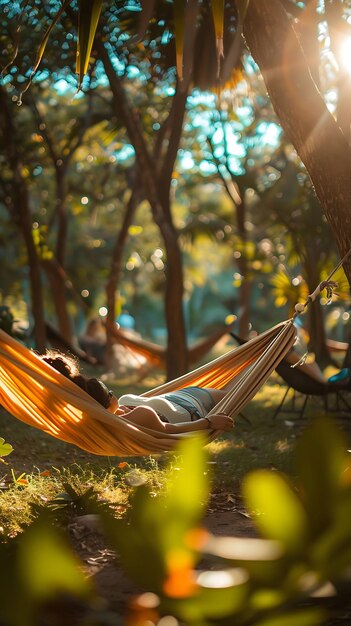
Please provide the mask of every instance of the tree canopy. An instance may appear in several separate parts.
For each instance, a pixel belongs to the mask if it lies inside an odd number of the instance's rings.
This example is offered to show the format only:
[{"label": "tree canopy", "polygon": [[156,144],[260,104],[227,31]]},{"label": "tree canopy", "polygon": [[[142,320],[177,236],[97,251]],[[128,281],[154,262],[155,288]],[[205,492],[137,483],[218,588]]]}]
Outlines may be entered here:
[{"label": "tree canopy", "polygon": [[[341,256],[350,249],[349,187],[350,161],[348,106],[351,77],[341,52],[349,40],[350,2],[238,1],[139,2],[130,0],[116,3],[30,0],[22,3],[1,2],[3,64],[1,136],[3,158],[1,210],[0,216],[4,229],[4,268],[16,256],[15,271],[4,284],[4,292],[21,293],[28,276],[38,345],[45,345],[44,308],[57,318],[60,331],[71,340],[84,317],[101,308],[114,320],[124,303],[131,308],[139,326],[158,316],[157,326],[168,329],[168,376],[174,376],[187,369],[187,335],[207,330],[193,318],[192,305],[184,307],[207,282],[217,294],[216,272],[224,278],[218,315],[239,314],[242,334],[247,334],[252,326],[252,302],[273,297],[267,276],[286,264],[296,276],[303,275],[310,289],[333,260],[332,236]],[[344,267],[350,280],[350,260]],[[208,324],[215,323],[215,316],[208,315]],[[22,234],[13,246],[16,231]]]}]

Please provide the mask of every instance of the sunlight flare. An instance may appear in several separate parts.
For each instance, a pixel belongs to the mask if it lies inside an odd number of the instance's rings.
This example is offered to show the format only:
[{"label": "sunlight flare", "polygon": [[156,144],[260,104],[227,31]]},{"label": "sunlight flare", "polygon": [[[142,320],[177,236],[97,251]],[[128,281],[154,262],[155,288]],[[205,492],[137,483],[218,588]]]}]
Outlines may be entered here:
[{"label": "sunlight flare", "polygon": [[340,60],[343,68],[350,74],[351,74],[351,37],[347,37],[343,42],[341,45],[340,50]]}]

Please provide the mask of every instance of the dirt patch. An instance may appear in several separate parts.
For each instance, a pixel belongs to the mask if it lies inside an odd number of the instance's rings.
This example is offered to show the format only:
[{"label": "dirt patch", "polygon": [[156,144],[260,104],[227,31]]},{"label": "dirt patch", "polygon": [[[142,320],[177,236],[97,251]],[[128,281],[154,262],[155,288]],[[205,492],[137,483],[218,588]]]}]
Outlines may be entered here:
[{"label": "dirt patch", "polygon": [[[99,600],[97,607],[99,618],[98,623],[105,624],[123,625],[123,616],[130,601],[135,595],[146,590],[138,588],[128,577],[121,566],[118,558],[106,543],[93,518],[81,515],[70,520],[67,527],[68,533],[75,552],[80,558],[86,572],[95,586]],[[52,467],[61,468],[76,465],[83,466],[88,464],[102,468],[118,464],[121,458],[96,457],[66,443],[56,440],[42,432],[24,425],[0,409],[0,435],[14,446],[14,451],[8,459],[8,465],[3,465],[1,474],[11,481],[11,468],[17,475],[48,469]],[[216,536],[247,537],[255,536],[255,530],[252,521],[245,511],[239,495],[222,491],[212,495],[204,521],[204,526]],[[58,612],[62,606],[53,607],[51,615],[43,624],[53,626],[60,626],[64,623],[74,626],[82,623],[81,617],[86,608],[68,605],[69,618],[61,621]],[[342,607],[338,606],[338,617],[329,621],[328,626],[351,624],[351,606],[348,598]],[[342,424],[342,429],[350,435],[350,420]],[[77,620],[73,621],[72,610],[77,612]]]},{"label": "dirt patch", "polygon": [[[106,609],[114,614],[121,615],[125,614],[129,602],[136,595],[147,590],[139,588],[125,573],[115,553],[107,547],[103,537],[99,532],[97,527],[98,521],[94,516],[86,515],[75,518],[69,526],[69,534],[75,550],[83,563],[87,574],[91,578],[99,597],[103,599],[106,604]],[[254,527],[250,518],[245,512],[234,503],[228,503],[225,510],[225,496],[217,496],[216,501],[212,501],[203,522],[205,528],[217,536],[251,537],[256,535]]]},{"label": "dirt patch", "polygon": [[[90,515],[83,515],[72,518],[67,525],[67,532],[74,551],[80,559],[97,592],[99,616],[103,611],[106,624],[111,622],[116,626],[116,618],[124,615],[129,602],[134,595],[147,590],[138,588],[135,583],[128,578],[120,564],[118,557],[106,543],[104,536],[100,533],[97,519]],[[90,465],[102,469],[117,465],[122,459],[117,457],[109,458],[96,456],[85,452],[74,446],[53,438],[38,430],[21,423],[0,408],[0,435],[14,446],[14,450],[7,459],[7,465],[1,465],[3,479],[7,483],[12,481],[11,469],[17,477],[23,473],[29,474],[44,471],[53,467],[59,468]],[[219,536],[233,536],[246,537],[255,535],[251,519],[244,511],[240,496],[219,492],[212,495],[204,521],[204,526],[212,533]],[[56,606],[48,618],[48,624],[56,626],[55,615],[60,607]],[[75,609],[69,604],[69,611]],[[78,616],[81,610],[77,607]]]}]

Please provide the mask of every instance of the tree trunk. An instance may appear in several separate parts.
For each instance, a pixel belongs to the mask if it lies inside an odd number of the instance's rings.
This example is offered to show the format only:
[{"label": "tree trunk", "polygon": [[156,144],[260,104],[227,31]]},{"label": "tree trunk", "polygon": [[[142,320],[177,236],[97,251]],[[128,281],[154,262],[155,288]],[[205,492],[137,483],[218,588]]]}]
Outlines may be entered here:
[{"label": "tree trunk", "polygon": [[40,264],[32,234],[32,220],[29,206],[27,190],[25,187],[25,181],[20,181],[17,176],[17,183],[21,185],[17,189],[18,209],[18,224],[23,236],[26,245],[29,271],[29,276],[31,299],[31,306],[34,323],[34,335],[36,347],[39,352],[45,352],[47,340],[46,335],[41,275],[40,270]]},{"label": "tree trunk", "polygon": [[248,267],[247,250],[248,234],[247,229],[245,224],[246,220],[246,209],[245,190],[240,189],[241,195],[241,204],[236,205],[237,226],[238,234],[242,244],[242,253],[240,257],[236,262],[240,273],[242,277],[239,293],[239,308],[238,312],[239,320],[239,324],[238,328],[240,337],[247,339],[249,332],[250,310],[250,302],[252,287],[252,281],[248,274]]},{"label": "tree trunk", "polygon": [[[341,258],[351,249],[351,184],[351,150],[344,135],[327,108],[310,74],[307,62],[293,27],[279,0],[260,0],[250,2],[246,16],[244,30],[246,41],[252,55],[261,71],[274,108],[283,128],[307,169],[324,212],[333,232]],[[345,272],[351,285],[351,257],[344,264]]]},{"label": "tree trunk", "polygon": [[[164,241],[167,258],[166,274],[165,314],[168,334],[167,353],[167,378],[171,379],[187,372],[187,350],[182,298],[183,294],[183,278],[182,263],[177,233],[174,227],[169,205],[169,196],[170,180],[164,179],[158,175],[158,162],[151,157],[145,142],[139,116],[128,101],[122,82],[114,69],[107,51],[105,47],[101,42],[97,42],[98,51],[111,87],[113,99],[113,107],[117,115],[122,119],[136,154],[136,159],[142,182],[145,195],[150,205],[155,222],[159,228]],[[170,154],[176,154],[174,146],[174,134],[178,127],[179,113],[171,127],[169,142]],[[170,158],[167,158],[162,168],[169,176]],[[168,194],[164,193],[168,185]]]},{"label": "tree trunk", "polygon": [[[309,319],[308,329],[310,337],[308,347],[310,352],[314,352],[316,360],[320,367],[325,367],[332,362],[329,351],[326,344],[326,338],[323,311],[319,299],[309,307],[308,313]],[[315,259],[313,254],[309,254],[309,259],[303,263],[303,269],[305,276],[306,282],[309,288],[309,293],[312,293],[318,284],[319,280],[319,274],[317,266],[314,262]]]},{"label": "tree trunk", "polygon": [[[314,353],[316,361],[321,367],[325,367],[333,362],[328,348],[326,342],[326,338],[323,308],[319,300],[318,300],[309,307],[308,314],[309,323],[308,324],[308,330],[310,338],[308,346],[309,350]],[[314,291],[320,280],[320,270],[318,262],[317,263],[319,247],[314,245],[312,238],[310,243],[306,248],[302,262],[303,273],[310,293]]]},{"label": "tree trunk", "polygon": [[55,171],[56,195],[51,223],[57,221],[57,231],[54,260],[43,263],[48,273],[56,315],[58,329],[61,335],[70,345],[73,341],[72,332],[72,327],[67,305],[68,284],[66,275],[64,270],[66,255],[68,232],[67,192],[66,177],[69,163],[74,153],[82,143],[84,134],[91,119],[91,92],[88,93],[88,105],[85,117],[79,132],[73,144],[68,138],[65,146],[61,146],[58,150],[53,136],[43,115],[38,106],[32,91],[29,95],[32,110],[37,126],[38,132],[43,137]]},{"label": "tree trunk", "polygon": [[[64,268],[66,252],[67,242],[68,224],[66,202],[66,185],[65,180],[66,172],[66,168],[58,163],[55,163],[56,193],[56,203],[55,210],[58,216],[58,231],[56,241],[55,257],[58,267]],[[50,281],[51,291],[57,319],[58,329],[60,333],[68,343],[72,343],[73,339],[72,334],[72,327],[67,305],[67,294],[66,279],[64,273],[56,272],[56,267],[52,267],[47,266],[49,270],[48,274]]]},{"label": "tree trunk", "polygon": [[135,185],[132,191],[125,213],[121,228],[116,239],[113,251],[109,276],[106,286],[106,296],[108,313],[107,313],[106,336],[106,343],[105,364],[109,367],[112,357],[112,346],[115,341],[114,336],[111,330],[115,323],[116,297],[116,292],[121,272],[122,258],[128,236],[128,230],[132,222],[135,212],[140,200],[140,189]]},{"label": "tree trunk", "polygon": [[[166,275],[165,296],[165,315],[168,334],[167,343],[166,364],[167,378],[171,380],[188,371],[188,352],[185,337],[186,336],[183,312],[183,266],[182,257],[178,241],[178,234],[170,219],[167,229],[161,230],[162,225],[157,222],[157,215],[153,216],[163,235],[167,254],[165,271]],[[163,199],[163,205],[165,213],[170,213],[169,198],[169,192]],[[177,354],[177,361],[174,363],[174,355]],[[181,316],[179,319],[179,311],[181,311]],[[160,180],[160,188],[162,184]]]},{"label": "tree trunk", "polygon": [[324,2],[326,17],[330,40],[330,46],[339,67],[337,90],[338,88],[337,109],[336,114],[338,123],[350,145],[351,140],[351,113],[350,109],[351,89],[351,75],[345,65],[342,55],[342,44],[350,36],[349,25],[343,17],[343,0],[333,0]]},{"label": "tree trunk", "polygon": [[73,343],[71,324],[67,309],[67,289],[66,285],[67,277],[65,273],[57,263],[55,259],[44,259],[41,264],[46,273],[48,279],[51,295],[55,310],[59,333],[69,344]]},{"label": "tree trunk", "polygon": [[309,69],[314,82],[320,90],[320,46],[318,38],[319,18],[317,8],[318,0],[307,0],[305,8],[301,11],[295,27],[297,34],[300,40]]},{"label": "tree trunk", "polygon": [[34,323],[34,335],[37,351],[44,352],[46,348],[46,335],[40,265],[32,232],[32,219],[26,182],[22,175],[22,165],[20,155],[17,149],[15,127],[11,110],[13,104],[9,104],[5,90],[0,87],[0,132],[2,133],[7,152],[8,162],[12,172],[11,191],[13,207],[12,216],[23,237],[27,251],[31,300],[31,307]]},{"label": "tree trunk", "polygon": [[309,314],[309,324],[310,338],[308,348],[310,352],[314,353],[316,361],[321,368],[324,368],[332,363],[332,359],[329,353],[329,351],[326,345],[326,341],[324,319],[322,308],[320,303],[318,300],[309,307],[308,316]]}]

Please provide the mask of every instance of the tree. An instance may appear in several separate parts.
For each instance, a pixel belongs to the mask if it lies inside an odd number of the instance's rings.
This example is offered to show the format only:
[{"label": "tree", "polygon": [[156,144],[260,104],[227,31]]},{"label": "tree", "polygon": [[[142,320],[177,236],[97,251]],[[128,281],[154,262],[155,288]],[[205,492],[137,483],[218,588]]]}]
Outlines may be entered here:
[{"label": "tree", "polygon": [[[288,14],[279,0],[263,0],[259,2],[250,2],[246,16],[244,28],[245,39],[252,55],[261,70],[271,100],[281,125],[292,143],[310,175],[316,193],[334,235],[341,258],[351,249],[351,219],[350,214],[351,192],[349,183],[351,171],[351,151],[348,138],[329,111],[313,79],[302,47]],[[343,267],[351,284],[351,259],[348,257]]]},{"label": "tree", "polygon": [[23,157],[17,135],[19,130],[14,121],[14,113],[12,104],[4,88],[0,86],[0,139],[6,153],[7,159],[2,176],[5,204],[14,222],[21,233],[25,244],[28,261],[32,311],[33,317],[35,323],[34,332],[36,346],[38,350],[43,351],[46,346],[46,334],[44,317],[43,294],[40,266],[40,261],[34,235],[29,196],[29,192],[23,164]]},{"label": "tree", "polygon": [[[311,7],[317,10],[317,3],[307,3],[303,12],[295,2],[275,0],[263,0],[259,2],[251,1],[226,3],[223,9],[213,13],[213,19],[207,3],[202,3],[202,20],[193,22],[193,30],[206,24],[209,28],[205,49],[209,58],[214,58],[214,49],[217,45],[218,71],[214,74],[217,81],[226,79],[236,60],[235,48],[240,49],[237,39],[225,40],[234,21],[228,19],[228,14],[234,15],[237,8],[236,29],[240,35],[242,27],[246,43],[264,78],[274,108],[281,124],[309,173],[317,195],[334,235],[341,257],[351,249],[351,228],[349,210],[351,193],[349,184],[351,161],[349,112],[345,124],[344,104],[339,106],[339,123],[329,111],[317,86],[313,76],[316,76],[315,64],[311,74],[309,63],[303,48],[316,37],[315,26],[316,20],[304,22],[305,11]],[[349,28],[341,16],[343,1],[325,2],[325,11],[332,41],[332,46],[335,50],[336,32],[349,32]],[[184,41],[189,43],[189,16],[185,13],[182,30]],[[195,57],[184,63],[186,73],[193,62],[198,71],[201,61]],[[344,82],[346,87],[340,87],[341,101],[350,88],[350,79]],[[351,283],[351,258],[345,261],[346,274]],[[214,76],[211,66],[207,72],[207,85]],[[298,22],[295,30],[289,11]],[[303,33],[298,37],[299,24]],[[149,15],[145,11],[144,24]],[[311,65],[316,61],[314,54]],[[314,30],[310,31],[311,22]],[[178,50],[183,47],[178,43]]]},{"label": "tree", "polygon": [[[85,111],[80,111],[67,132],[64,121],[60,120],[61,114],[59,101],[54,105],[53,94],[49,94],[50,106],[47,106],[42,90],[32,89],[29,98],[29,105],[37,126],[37,134],[43,138],[54,172],[55,190],[52,212],[51,227],[56,223],[56,238],[53,254],[41,260],[47,273],[51,287],[52,296],[55,307],[59,332],[68,342],[72,343],[72,327],[67,306],[67,286],[69,282],[65,271],[69,220],[69,213],[67,205],[67,175],[74,155],[82,144],[85,133],[91,124],[97,121],[96,117],[92,120],[92,92],[88,93]],[[59,127],[59,135],[63,133],[63,137],[55,137]],[[46,115],[45,110],[48,114],[51,110],[51,115]]]},{"label": "tree", "polygon": [[182,259],[178,241],[178,234],[174,225],[171,209],[170,192],[173,172],[181,135],[187,97],[187,89],[180,89],[179,84],[175,86],[175,92],[170,105],[163,113],[159,130],[155,137],[154,145],[151,151],[146,142],[141,120],[137,110],[131,104],[123,79],[116,70],[112,62],[111,51],[108,45],[98,40],[96,46],[111,88],[113,111],[123,122],[135,151],[136,162],[144,193],[150,205],[154,219],[163,237],[167,258],[166,271],[165,310],[166,324],[168,329],[166,366],[168,378],[173,378],[187,371],[187,356],[185,327],[182,308],[183,290],[183,280]]},{"label": "tree", "polygon": [[[168,58],[168,66],[177,66],[179,81],[179,103],[190,82],[203,88],[215,84],[220,87],[227,80],[237,63],[242,45],[240,37],[243,32],[248,47],[263,75],[272,102],[281,124],[309,173],[317,195],[335,238],[341,257],[351,248],[351,241],[349,209],[350,201],[349,179],[351,163],[347,111],[341,104],[345,91],[339,84],[340,104],[336,120],[329,110],[317,87],[320,83],[316,51],[317,3],[310,0],[301,10],[301,4],[286,0],[263,0],[259,2],[239,0],[226,2],[223,6],[193,0],[185,6],[175,1],[167,13],[164,2],[152,2],[141,13],[138,39],[131,39],[131,49],[137,41],[145,41],[145,33],[156,25],[163,28],[163,35],[171,39],[175,37],[175,48]],[[90,54],[102,4],[96,0],[91,3],[94,12],[85,14],[80,11],[80,24],[78,29],[79,63],[80,81]],[[115,106],[122,109],[128,124],[128,133],[132,136],[142,173],[150,172],[149,155],[140,141],[140,121],[121,96],[120,85],[114,82]],[[336,50],[336,32],[349,29],[341,11],[343,2],[325,2],[325,16],[332,39],[332,49]],[[146,193],[162,228],[166,223],[169,212],[165,195],[158,197],[157,188],[151,178],[145,175],[143,182]],[[179,264],[175,233],[168,227],[163,231],[169,245],[169,264]],[[95,45],[111,78],[113,68],[107,69],[114,52],[103,41]],[[146,47],[144,53],[156,67],[159,62]],[[351,258],[345,262],[345,271],[351,281]],[[63,12],[72,2],[66,2],[55,18],[56,22]],[[121,3],[122,9],[116,20],[121,17],[125,6]],[[90,44],[83,46],[84,38]],[[162,14],[163,24],[158,18]],[[149,19],[156,15],[156,20]]]},{"label": "tree", "polygon": [[[307,297],[323,279],[323,270],[330,267],[335,260],[335,249],[330,244],[331,233],[328,225],[321,219],[319,203],[313,192],[311,182],[299,160],[286,158],[287,147],[282,139],[281,145],[271,159],[270,166],[271,176],[273,180],[260,195],[261,202],[264,209],[266,220],[273,237],[279,232],[279,240],[286,239],[286,249],[285,256],[292,261],[290,265],[294,266],[298,263],[301,273],[308,288]],[[309,335],[309,350],[314,353],[316,359],[320,366],[330,363],[330,356],[326,343],[323,309],[320,302],[316,301],[309,309],[307,313],[307,328]],[[295,274],[289,280],[291,286],[299,286],[300,280]],[[296,305],[296,301],[291,304]]]}]

